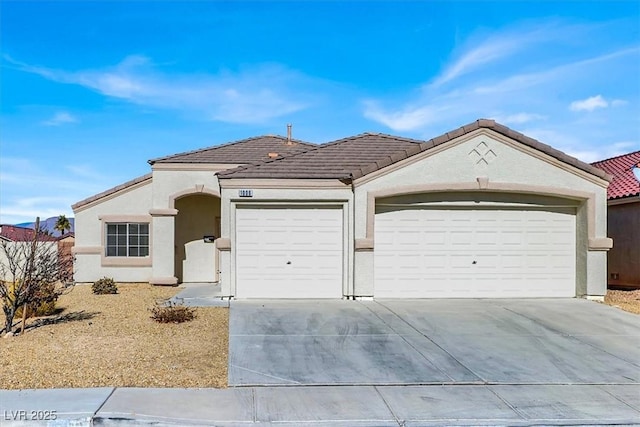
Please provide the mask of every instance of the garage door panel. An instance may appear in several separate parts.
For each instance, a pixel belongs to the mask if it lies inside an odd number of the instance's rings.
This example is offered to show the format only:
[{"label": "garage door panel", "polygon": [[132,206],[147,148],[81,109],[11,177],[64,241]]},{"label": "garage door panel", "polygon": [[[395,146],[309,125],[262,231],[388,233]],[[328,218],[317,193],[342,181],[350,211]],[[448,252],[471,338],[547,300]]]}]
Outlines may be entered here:
[{"label": "garage door panel", "polygon": [[[389,210],[376,214],[374,242],[375,295],[379,297],[508,297],[575,296],[575,214],[571,212],[560,212],[541,210],[489,209],[488,210],[458,209],[407,209]],[[413,224],[414,228],[407,231],[406,224]]]},{"label": "garage door panel", "polygon": [[236,210],[236,296],[241,298],[342,298],[343,234],[342,209],[313,208],[244,208]]}]

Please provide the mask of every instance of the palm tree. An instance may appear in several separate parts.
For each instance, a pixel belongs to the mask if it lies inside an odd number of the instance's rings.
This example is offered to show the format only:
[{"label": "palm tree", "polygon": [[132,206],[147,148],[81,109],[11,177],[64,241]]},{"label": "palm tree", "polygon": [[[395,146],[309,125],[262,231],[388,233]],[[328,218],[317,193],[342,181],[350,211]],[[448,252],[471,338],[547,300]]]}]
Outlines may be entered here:
[{"label": "palm tree", "polygon": [[57,219],[55,225],[54,224],[54,229],[60,231],[62,236],[63,234],[64,236],[65,230],[71,230],[71,224],[68,218],[67,219],[65,215],[60,215]]}]

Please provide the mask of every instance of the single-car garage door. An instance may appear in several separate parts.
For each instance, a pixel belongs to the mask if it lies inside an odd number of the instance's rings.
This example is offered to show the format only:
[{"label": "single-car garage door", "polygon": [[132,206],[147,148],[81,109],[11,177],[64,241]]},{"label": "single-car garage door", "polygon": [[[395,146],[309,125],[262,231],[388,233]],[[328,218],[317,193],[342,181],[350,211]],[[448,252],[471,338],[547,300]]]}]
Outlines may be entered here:
[{"label": "single-car garage door", "polygon": [[375,274],[375,296],[383,298],[429,298],[574,297],[576,293],[575,277],[576,263],[576,233],[575,210],[570,208],[538,209],[506,208],[502,209],[454,208],[402,208],[385,207],[378,208],[375,219],[375,248],[374,252]]},{"label": "single-car garage door", "polygon": [[343,294],[342,284],[343,276],[343,210],[339,208],[299,208],[263,207],[259,208],[236,208],[236,298],[341,298]]}]

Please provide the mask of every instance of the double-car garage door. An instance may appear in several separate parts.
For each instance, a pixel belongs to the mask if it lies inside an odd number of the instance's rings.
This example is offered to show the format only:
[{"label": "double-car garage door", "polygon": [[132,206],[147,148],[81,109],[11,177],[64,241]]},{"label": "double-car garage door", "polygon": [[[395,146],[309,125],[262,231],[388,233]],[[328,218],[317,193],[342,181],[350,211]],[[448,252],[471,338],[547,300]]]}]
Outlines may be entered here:
[{"label": "double-car garage door", "polygon": [[378,209],[375,220],[375,249],[374,253],[375,275],[375,296],[383,298],[443,298],[560,297],[575,297],[576,245],[575,210],[570,208],[543,209],[455,207],[447,208],[388,207]]}]

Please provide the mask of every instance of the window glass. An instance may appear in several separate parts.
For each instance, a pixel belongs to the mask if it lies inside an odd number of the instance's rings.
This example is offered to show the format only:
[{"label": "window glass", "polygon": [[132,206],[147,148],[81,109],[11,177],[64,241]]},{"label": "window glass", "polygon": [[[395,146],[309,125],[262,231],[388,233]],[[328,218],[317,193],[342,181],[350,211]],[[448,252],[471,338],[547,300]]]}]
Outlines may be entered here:
[{"label": "window glass", "polygon": [[106,241],[105,256],[130,257],[142,257],[149,256],[149,223],[112,223],[106,225]]}]

